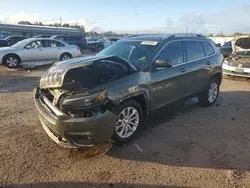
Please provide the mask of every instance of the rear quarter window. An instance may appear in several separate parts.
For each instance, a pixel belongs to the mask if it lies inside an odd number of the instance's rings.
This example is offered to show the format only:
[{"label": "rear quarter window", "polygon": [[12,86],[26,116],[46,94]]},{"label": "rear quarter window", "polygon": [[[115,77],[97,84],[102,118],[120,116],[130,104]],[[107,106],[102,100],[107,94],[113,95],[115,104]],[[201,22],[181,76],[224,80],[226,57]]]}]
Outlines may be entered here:
[{"label": "rear quarter window", "polygon": [[192,61],[205,57],[205,53],[202,43],[199,41],[184,41],[185,50],[186,50],[187,61]]},{"label": "rear quarter window", "polygon": [[204,49],[207,56],[214,54],[215,52],[212,46],[207,42],[203,42]]}]

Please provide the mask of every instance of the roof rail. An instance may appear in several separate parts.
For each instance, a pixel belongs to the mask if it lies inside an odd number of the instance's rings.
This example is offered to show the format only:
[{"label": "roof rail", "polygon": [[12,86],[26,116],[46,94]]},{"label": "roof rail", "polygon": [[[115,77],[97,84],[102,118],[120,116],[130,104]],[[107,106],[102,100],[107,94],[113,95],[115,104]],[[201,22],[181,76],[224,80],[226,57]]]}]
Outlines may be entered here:
[{"label": "roof rail", "polygon": [[206,37],[204,35],[195,33],[176,33],[178,34],[174,34],[172,35],[176,37],[180,36],[180,37],[184,36],[197,37]]}]

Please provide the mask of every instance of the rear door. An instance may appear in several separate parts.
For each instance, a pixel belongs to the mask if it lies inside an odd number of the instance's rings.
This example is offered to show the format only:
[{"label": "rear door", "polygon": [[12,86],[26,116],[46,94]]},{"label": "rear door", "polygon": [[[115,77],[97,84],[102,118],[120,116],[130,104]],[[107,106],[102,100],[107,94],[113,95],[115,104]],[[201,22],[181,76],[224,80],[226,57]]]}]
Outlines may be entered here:
[{"label": "rear door", "polygon": [[[203,90],[205,84],[206,85],[207,84],[209,72],[213,62],[211,60],[208,56],[207,58],[206,55],[202,41],[191,40],[189,41],[184,41],[184,44],[186,56],[186,62],[189,66],[192,71],[189,74],[192,79],[190,83],[189,88],[192,92],[193,93],[199,92],[199,91]],[[213,52],[210,53],[214,53],[214,50]]]},{"label": "rear door", "polygon": [[156,56],[155,60],[163,60],[168,62],[173,66],[169,68],[157,68],[156,66],[156,71],[150,72],[151,80],[149,84],[151,95],[151,105],[154,110],[158,108],[166,105],[177,100],[190,94],[191,90],[189,89],[191,82],[190,72],[191,70],[189,66],[185,63],[184,54],[184,50],[183,45],[181,41],[172,41],[163,48],[160,53]]},{"label": "rear door", "polygon": [[43,43],[43,48],[44,46],[43,50],[46,55],[45,59],[48,60],[57,60],[61,57],[60,56],[63,52],[62,48],[64,47],[64,44],[60,42],[52,40],[44,40]]}]

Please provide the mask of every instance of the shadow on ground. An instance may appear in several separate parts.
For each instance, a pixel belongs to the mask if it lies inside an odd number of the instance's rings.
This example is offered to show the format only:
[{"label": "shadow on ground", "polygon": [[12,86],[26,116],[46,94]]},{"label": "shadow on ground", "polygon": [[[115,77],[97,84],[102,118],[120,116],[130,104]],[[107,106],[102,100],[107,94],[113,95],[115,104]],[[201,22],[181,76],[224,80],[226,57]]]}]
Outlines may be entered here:
[{"label": "shadow on ground", "polygon": [[1,75],[0,73],[0,93],[19,92],[26,92],[31,91],[39,85],[40,76],[36,76],[18,75]]},{"label": "shadow on ground", "polygon": [[42,183],[34,184],[8,185],[2,188],[5,188],[47,188],[97,188],[95,187],[100,188],[178,188],[176,187],[183,188],[189,188],[187,187],[182,186],[162,185],[156,185],[138,184],[129,184],[121,183],[117,184],[109,183],[84,183],[66,182],[61,182],[59,183]]},{"label": "shadow on ground", "polygon": [[114,147],[109,150],[108,155],[116,158],[128,160],[163,164],[176,166],[223,169],[250,170],[250,121],[249,117],[250,111],[250,104],[249,100],[250,92],[238,91],[240,92],[221,92],[218,101],[213,107],[203,108],[197,104],[187,105],[178,105],[174,108],[169,108],[161,109],[158,113],[147,119],[147,124],[146,129],[142,134],[142,136],[126,146],[120,147]]}]

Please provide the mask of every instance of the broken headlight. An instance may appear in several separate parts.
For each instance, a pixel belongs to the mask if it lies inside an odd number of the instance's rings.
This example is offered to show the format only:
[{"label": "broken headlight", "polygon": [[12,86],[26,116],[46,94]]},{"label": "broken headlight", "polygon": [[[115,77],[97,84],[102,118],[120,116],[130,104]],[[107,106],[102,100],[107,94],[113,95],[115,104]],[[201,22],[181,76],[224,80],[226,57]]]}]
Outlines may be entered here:
[{"label": "broken headlight", "polygon": [[81,99],[80,99],[82,103],[82,106],[91,106],[99,103],[104,101],[106,98],[107,94],[107,90],[101,92],[85,97]]},{"label": "broken headlight", "polygon": [[48,72],[43,75],[40,80],[40,87],[43,88],[52,88],[59,87],[61,86],[62,78],[64,71],[62,70],[57,70],[59,71],[54,71]]},{"label": "broken headlight", "polygon": [[228,60],[224,60],[224,64],[229,65],[229,64]]}]

